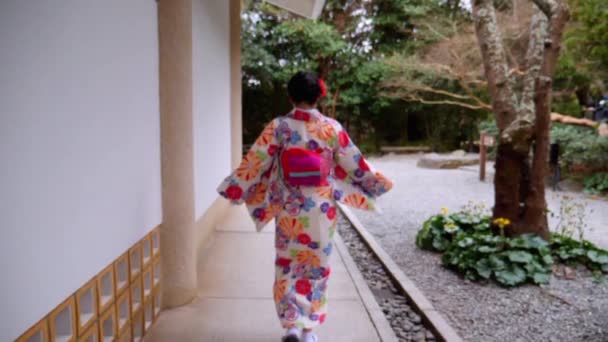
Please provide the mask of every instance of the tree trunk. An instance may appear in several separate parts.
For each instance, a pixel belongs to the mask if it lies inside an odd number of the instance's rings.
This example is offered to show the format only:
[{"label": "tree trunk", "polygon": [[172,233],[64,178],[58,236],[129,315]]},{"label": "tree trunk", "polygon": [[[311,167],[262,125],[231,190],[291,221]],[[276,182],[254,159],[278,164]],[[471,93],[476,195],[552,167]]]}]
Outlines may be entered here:
[{"label": "tree trunk", "polygon": [[537,92],[535,100],[536,104],[536,114],[535,141],[532,167],[528,195],[524,203],[525,210],[522,222],[523,230],[515,228],[514,234],[531,233],[537,234],[548,240],[549,234],[547,215],[547,205],[545,197],[545,181],[548,174],[548,165],[550,121],[550,103],[543,98],[547,95],[542,92],[550,91],[551,86],[540,86]]},{"label": "tree trunk", "polygon": [[500,143],[497,150],[497,155],[495,167],[496,168],[494,181],[495,187],[495,204],[493,214],[494,218],[507,218],[516,224],[521,216],[521,210],[520,206],[521,200],[521,188],[526,160],[527,156],[520,153],[514,150],[511,145]]},{"label": "tree trunk", "polygon": [[546,239],[550,238],[547,219],[547,206],[545,196],[545,180],[548,173],[548,159],[550,138],[551,112],[553,76],[561,48],[561,42],[564,28],[569,18],[569,12],[565,4],[550,1],[546,3],[537,0],[536,4],[549,18],[549,38],[544,45],[544,57],[539,76],[536,82],[536,90],[534,100],[536,111],[534,155],[530,188],[530,193],[525,203],[526,211],[523,221],[527,227],[527,232],[535,233]]},{"label": "tree trunk", "polygon": [[[530,25],[530,39],[526,56],[526,71],[521,79],[509,72],[509,65],[502,42],[501,31],[498,25],[493,0],[473,0],[473,10],[478,41],[484,60],[484,67],[492,100],[493,108],[500,134],[498,144],[495,179],[495,204],[493,212],[494,218],[508,218],[511,223],[505,232],[510,236],[515,236],[525,233],[535,233],[548,240],[547,206],[545,198],[545,181],[548,169],[549,138],[552,78],[559,53],[563,31],[569,16],[569,11],[563,0],[532,0],[536,6],[536,11]],[[532,148],[533,154],[531,165],[529,155]],[[524,85],[520,88],[514,85],[520,82]]]}]

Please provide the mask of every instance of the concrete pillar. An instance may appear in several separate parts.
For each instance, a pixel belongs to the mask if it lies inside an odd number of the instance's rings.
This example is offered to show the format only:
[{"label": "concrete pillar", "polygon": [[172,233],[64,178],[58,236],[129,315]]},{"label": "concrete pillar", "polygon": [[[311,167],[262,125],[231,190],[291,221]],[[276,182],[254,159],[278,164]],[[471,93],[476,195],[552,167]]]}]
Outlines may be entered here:
[{"label": "concrete pillar", "polygon": [[241,0],[230,0],[230,62],[231,70],[230,74],[231,94],[231,164],[232,168],[237,168],[242,156],[242,96],[241,73]]},{"label": "concrete pillar", "polygon": [[170,308],[188,303],[195,297],[197,290],[196,253],[196,238],[194,230],[195,209],[193,150],[192,68],[192,0],[158,0],[160,80],[162,195],[163,219],[160,233],[162,249],[161,263],[162,273],[162,308]]}]

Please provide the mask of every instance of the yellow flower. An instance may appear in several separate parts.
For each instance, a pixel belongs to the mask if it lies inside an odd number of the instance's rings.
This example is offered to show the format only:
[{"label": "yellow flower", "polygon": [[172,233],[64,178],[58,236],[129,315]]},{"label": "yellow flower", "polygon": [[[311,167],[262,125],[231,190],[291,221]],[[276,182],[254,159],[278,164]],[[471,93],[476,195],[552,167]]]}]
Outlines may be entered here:
[{"label": "yellow flower", "polygon": [[442,207],[441,210],[445,216],[446,215],[450,212],[449,211],[447,207]]},{"label": "yellow flower", "polygon": [[451,233],[456,232],[454,231],[458,230],[458,226],[453,222],[449,222],[444,225],[444,228],[446,232]]},{"label": "yellow flower", "polygon": [[511,224],[511,222],[509,219],[503,218],[498,218],[494,220],[493,223],[501,228],[501,229]]}]

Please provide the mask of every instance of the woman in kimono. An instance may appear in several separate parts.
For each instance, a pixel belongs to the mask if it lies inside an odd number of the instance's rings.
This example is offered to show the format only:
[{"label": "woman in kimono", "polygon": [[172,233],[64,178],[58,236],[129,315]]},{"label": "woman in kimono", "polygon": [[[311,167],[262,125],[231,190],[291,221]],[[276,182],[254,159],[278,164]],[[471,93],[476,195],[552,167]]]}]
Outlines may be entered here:
[{"label": "woman in kimono", "polygon": [[275,245],[276,251],[276,271],[273,293],[279,320],[287,332],[282,340],[286,342],[314,342],[318,340],[312,329],[325,321],[327,309],[327,284],[330,274],[329,259],[333,249],[332,239],[336,229],[337,202],[360,209],[375,210],[374,199],[391,189],[393,183],[368,164],[340,124],[336,121],[321,114],[316,108],[317,103],[326,93],[324,83],[311,73],[299,72],[288,82],[288,93],[294,109],[286,115],[275,118],[265,128],[236,170],[221,183],[217,191],[234,204],[245,203],[259,232],[271,219],[276,219]]}]

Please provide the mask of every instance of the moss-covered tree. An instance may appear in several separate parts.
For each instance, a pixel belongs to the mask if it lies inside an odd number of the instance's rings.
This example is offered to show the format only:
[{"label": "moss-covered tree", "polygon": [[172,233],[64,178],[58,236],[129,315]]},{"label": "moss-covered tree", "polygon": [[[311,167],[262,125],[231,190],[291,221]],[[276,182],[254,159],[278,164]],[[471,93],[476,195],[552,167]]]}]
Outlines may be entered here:
[{"label": "moss-covered tree", "polygon": [[477,37],[484,63],[484,68],[492,101],[492,109],[500,132],[499,137],[496,164],[494,217],[508,218],[512,223],[507,231],[511,235],[519,235],[523,233],[535,233],[547,239],[549,235],[545,194],[545,178],[547,177],[552,84],[556,63],[559,57],[564,29],[569,18],[569,8],[563,0],[531,0],[534,4],[534,14],[530,24],[529,39],[523,70],[514,70],[509,64],[496,14],[495,3],[491,0],[473,0],[473,12]]}]

